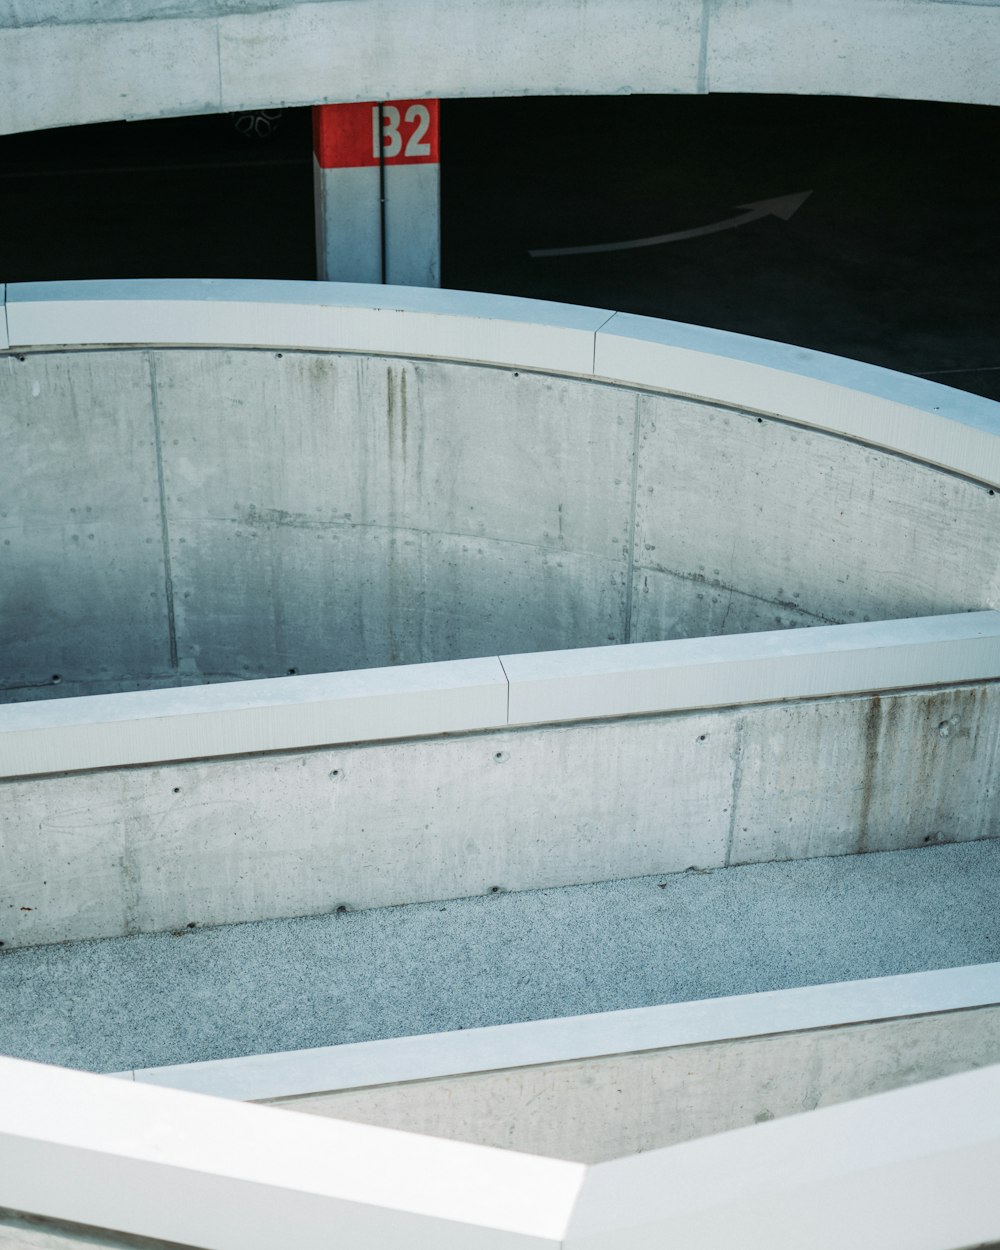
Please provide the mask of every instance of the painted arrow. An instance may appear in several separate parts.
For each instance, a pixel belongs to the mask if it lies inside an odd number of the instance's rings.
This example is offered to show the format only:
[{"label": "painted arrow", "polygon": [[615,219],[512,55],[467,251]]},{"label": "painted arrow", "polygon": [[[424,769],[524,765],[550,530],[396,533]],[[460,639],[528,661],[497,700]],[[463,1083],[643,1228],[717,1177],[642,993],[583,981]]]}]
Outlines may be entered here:
[{"label": "painted arrow", "polygon": [[533,258],[589,254],[629,250],[676,242],[735,228],[769,216],[776,216],[784,220],[789,220],[813,192],[808,191],[739,205],[748,211],[734,217],[708,225],[687,230],[639,239],[595,245],[530,250],[529,255]]}]

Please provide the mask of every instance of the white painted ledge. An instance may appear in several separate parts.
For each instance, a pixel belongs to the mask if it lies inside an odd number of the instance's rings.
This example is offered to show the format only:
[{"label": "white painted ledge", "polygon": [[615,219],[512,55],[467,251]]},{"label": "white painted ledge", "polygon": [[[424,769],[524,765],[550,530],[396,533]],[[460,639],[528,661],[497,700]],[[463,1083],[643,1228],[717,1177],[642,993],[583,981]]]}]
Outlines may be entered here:
[{"label": "white painted ledge", "polygon": [[509,723],[513,725],[729,706],[1000,678],[1000,613],[992,611],[894,621],[811,627],[806,629],[501,656],[510,685]]},{"label": "white painted ledge", "polygon": [[421,288],[281,281],[143,280],[9,284],[5,295],[11,351],[120,346],[197,346],[364,353],[481,364],[595,378],[605,383],[655,389],[766,416],[866,443],[1000,488],[1000,403],[921,379],[819,352],[724,331],[597,309],[503,296]]},{"label": "white painted ledge", "polygon": [[269,1250],[286,1245],[301,1250],[328,1250],[331,1245],[408,1250],[535,1250],[559,1244],[584,1174],[581,1165],[200,1097],[7,1058],[0,1058],[0,1206],[211,1250]]},{"label": "white painted ledge", "polygon": [[0,777],[14,777],[504,728],[822,697],[1000,679],[1000,611],[540,653],[0,705]]},{"label": "white painted ledge", "polygon": [[0,776],[25,775],[187,759],[492,728],[506,720],[507,681],[496,657],[406,666],[15,704],[0,708]]},{"label": "white painted ledge", "polygon": [[[807,349],[712,329],[617,312],[596,334],[594,373],[598,376],[730,405],[741,409],[773,415],[795,423],[876,446],[996,485],[1000,478],[1000,404],[909,375]],[[706,360],[712,359],[711,383],[706,384]]]},{"label": "white painted ledge", "polygon": [[744,1250],[884,1250],[890,1246],[918,1250],[951,1250],[997,1242],[1000,1235],[1000,1066],[996,1066],[589,1167],[563,1243],[565,1250],[661,1250],[666,1246],[697,1250],[736,1246]]},{"label": "white painted ledge", "polygon": [[116,1074],[120,1078],[236,1100],[269,1100],[609,1056],[954,1011],[1000,1004],[1000,963],[973,966],[579,1016],[236,1058],[134,1070]]},{"label": "white painted ledge", "polygon": [[412,357],[443,357],[478,363],[580,374],[592,374],[595,331],[612,316],[612,311],[511,297],[425,288],[342,283],[205,279],[181,280],[136,280],[10,284],[6,303],[13,347],[85,346],[139,343],[160,346],[209,345],[371,353]]},{"label": "white painted ledge", "polygon": [[1000,1232],[1000,1065],[605,1163],[589,1166],[196,1095],[0,1058],[0,1207],[216,1250],[267,1250],[293,1242],[298,1250],[326,1250],[331,1244],[394,1250],[651,1250],[665,1246],[710,1250],[730,1245],[771,1250],[885,1250],[886,1246],[947,1250],[995,1242]]}]

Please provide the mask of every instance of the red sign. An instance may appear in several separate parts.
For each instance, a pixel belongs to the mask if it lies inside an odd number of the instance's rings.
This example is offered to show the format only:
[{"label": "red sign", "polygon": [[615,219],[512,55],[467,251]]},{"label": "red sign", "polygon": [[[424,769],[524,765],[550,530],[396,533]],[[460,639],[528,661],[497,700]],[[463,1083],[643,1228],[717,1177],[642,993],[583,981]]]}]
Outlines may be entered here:
[{"label": "red sign", "polygon": [[314,153],[323,169],[387,165],[439,163],[439,101],[435,99],[322,105],[313,107]]}]

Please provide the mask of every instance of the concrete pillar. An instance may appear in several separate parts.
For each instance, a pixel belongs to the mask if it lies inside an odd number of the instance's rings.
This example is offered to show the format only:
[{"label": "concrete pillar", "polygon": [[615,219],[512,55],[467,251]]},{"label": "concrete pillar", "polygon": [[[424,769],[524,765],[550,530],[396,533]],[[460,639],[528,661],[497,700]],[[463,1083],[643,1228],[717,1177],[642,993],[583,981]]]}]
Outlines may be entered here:
[{"label": "concrete pillar", "polygon": [[321,280],[440,286],[440,211],[439,102],[435,100],[409,100],[314,106],[313,112],[315,205],[317,244],[317,277]]}]

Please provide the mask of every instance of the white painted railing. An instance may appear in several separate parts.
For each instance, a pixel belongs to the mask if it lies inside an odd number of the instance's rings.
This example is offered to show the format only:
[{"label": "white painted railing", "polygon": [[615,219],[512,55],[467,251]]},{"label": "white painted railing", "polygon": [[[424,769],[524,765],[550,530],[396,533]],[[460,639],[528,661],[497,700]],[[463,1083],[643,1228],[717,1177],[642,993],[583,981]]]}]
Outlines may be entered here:
[{"label": "white painted railing", "polygon": [[1000,406],[996,402],[875,366],[734,333],[605,310],[479,293],[327,283],[206,280],[144,280],[7,284],[5,303],[8,349],[16,352],[62,347],[129,345],[266,347],[464,361],[588,377],[683,395],[757,412],[880,447],[1000,487]]},{"label": "white painted railing", "polygon": [[335,1091],[376,1087],[688,1046],[959,1011],[1000,1004],[1000,963],[994,963],[615,1011],[348,1044],[132,1070],[115,1075],[143,1083],[244,1101],[274,1100]]},{"label": "white painted railing", "polygon": [[603,1164],[588,1166],[285,1112],[2,1058],[0,1065],[0,1207],[215,1250],[265,1250],[292,1242],[301,1250],[330,1246],[526,1249],[631,1250],[668,1244],[691,1250],[730,1244],[775,1249],[883,1250],[888,1243],[926,1250],[954,1250],[1000,1239],[1000,1066]]},{"label": "white painted railing", "polygon": [[945,616],[496,657],[367,670],[0,705],[0,777],[16,777],[407,738],[850,695],[1000,679],[1000,612],[988,611]]}]

